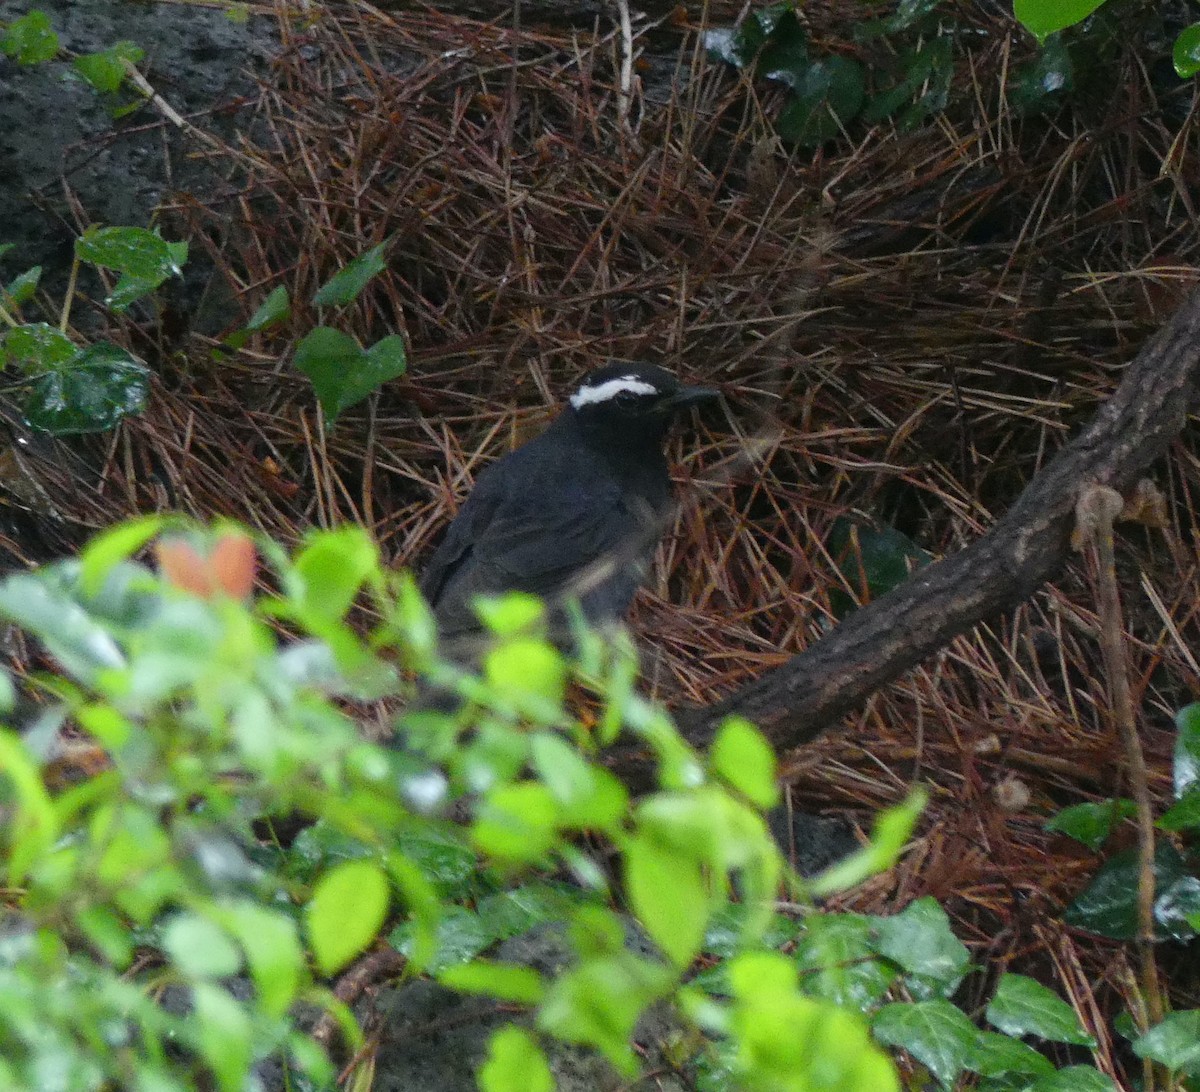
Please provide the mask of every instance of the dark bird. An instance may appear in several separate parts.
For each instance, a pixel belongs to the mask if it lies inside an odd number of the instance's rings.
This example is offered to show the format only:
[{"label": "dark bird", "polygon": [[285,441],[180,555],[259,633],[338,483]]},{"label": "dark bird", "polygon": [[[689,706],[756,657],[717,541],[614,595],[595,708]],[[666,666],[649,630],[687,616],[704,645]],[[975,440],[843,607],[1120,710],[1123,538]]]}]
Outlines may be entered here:
[{"label": "dark bird", "polygon": [[715,390],[681,385],[674,375],[658,366],[612,364],[587,375],[549,429],[483,471],[423,574],[422,589],[434,609],[442,634],[450,639],[481,629],[471,604],[475,597],[517,590],[533,593],[553,604],[577,596],[587,619],[596,622],[623,617],[646,573],[649,558],[671,512],[671,485],[662,443],[674,417],[691,406],[717,397]]}]

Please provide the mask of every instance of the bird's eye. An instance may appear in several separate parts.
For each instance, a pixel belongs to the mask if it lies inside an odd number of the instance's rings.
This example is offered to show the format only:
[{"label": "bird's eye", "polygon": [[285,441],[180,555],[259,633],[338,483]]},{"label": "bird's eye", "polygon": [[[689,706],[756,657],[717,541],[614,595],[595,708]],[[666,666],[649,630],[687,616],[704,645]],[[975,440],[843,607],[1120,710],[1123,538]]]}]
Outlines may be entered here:
[{"label": "bird's eye", "polygon": [[631,407],[639,402],[639,396],[635,393],[631,391],[619,391],[615,397],[615,402],[619,405],[626,408]]}]

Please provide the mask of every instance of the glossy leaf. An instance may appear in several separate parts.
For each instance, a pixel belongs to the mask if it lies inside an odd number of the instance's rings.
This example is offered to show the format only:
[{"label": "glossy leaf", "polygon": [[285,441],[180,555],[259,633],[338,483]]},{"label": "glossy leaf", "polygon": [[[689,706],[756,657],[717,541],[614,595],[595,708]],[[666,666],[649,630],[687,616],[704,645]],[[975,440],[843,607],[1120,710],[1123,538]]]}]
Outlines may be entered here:
[{"label": "glossy leaf", "polygon": [[105,342],[99,342],[84,349],[64,365],[34,379],[24,406],[25,418],[32,427],[56,435],[75,435],[110,430],[126,417],[143,411],[149,394],[149,370],[123,349]]},{"label": "glossy leaf", "polygon": [[970,953],[953,932],[946,912],[933,897],[924,897],[914,901],[899,914],[874,919],[878,951],[907,972],[910,991],[919,997],[941,996],[950,997],[970,968]]},{"label": "glossy leaf", "polygon": [[1117,823],[1136,814],[1136,808],[1132,801],[1127,799],[1114,799],[1101,803],[1082,803],[1064,808],[1044,824],[1045,830],[1064,834],[1080,842],[1093,851],[1098,850],[1105,841]]},{"label": "glossy leaf", "polygon": [[58,36],[52,28],[49,18],[44,12],[35,8],[24,15],[13,20],[0,38],[0,50],[23,66],[32,65],[50,60],[57,54],[59,47]]},{"label": "glossy leaf", "polygon": [[329,975],[339,970],[369,945],[383,924],[389,905],[388,879],[379,865],[370,860],[352,860],[336,866],[321,877],[305,909],[306,928],[317,964],[323,974]]},{"label": "glossy leaf", "polygon": [[1183,29],[1177,37],[1173,47],[1173,61],[1176,72],[1182,78],[1187,79],[1200,72],[1200,23],[1194,23]]},{"label": "glossy leaf", "polygon": [[1106,0],[1014,0],[1014,14],[1018,21],[1038,39],[1043,40],[1051,34],[1083,21],[1103,4]]},{"label": "glossy leaf", "polygon": [[357,257],[330,278],[314,295],[313,303],[319,306],[329,306],[344,305],[355,300],[371,279],[386,269],[385,253],[391,241],[386,240]]},{"label": "glossy leaf", "polygon": [[1133,1050],[1139,1057],[1152,1059],[1171,1069],[1180,1071],[1191,1076],[1200,1076],[1200,1009],[1169,1013],[1162,1021],[1132,1043]]},{"label": "glossy leaf", "polygon": [[[441,975],[449,969],[466,964],[498,939],[478,913],[461,906],[450,906],[440,916],[435,929],[434,953],[422,965],[429,973]],[[415,950],[418,937],[412,924],[403,921],[388,937],[389,943],[402,954],[410,957]]]},{"label": "glossy leaf", "polygon": [[[1062,917],[1067,923],[1113,939],[1130,940],[1137,934],[1137,896],[1139,868],[1136,850],[1129,850],[1116,855],[1104,863],[1089,885],[1067,908]],[[1188,873],[1184,863],[1176,850],[1168,844],[1160,844],[1156,849],[1154,868],[1157,892],[1161,895]]]},{"label": "glossy leaf", "polygon": [[107,302],[115,310],[123,310],[137,299],[152,291],[170,277],[180,274],[188,253],[187,242],[168,242],[154,231],[133,227],[91,227],[75,243],[76,258],[122,274]]},{"label": "glossy leaf", "polygon": [[274,288],[256,310],[247,323],[245,329],[255,332],[267,329],[286,319],[291,313],[290,297],[286,286],[281,284]]},{"label": "glossy leaf", "polygon": [[[1008,1076],[1037,1077],[1054,1073],[1053,1064],[1044,1056],[1027,1044],[1005,1034],[986,1032],[978,1032],[974,1050],[967,1065],[970,1070],[985,1077],[996,1078]],[[1022,1079],[1021,1086],[1028,1082]]]},{"label": "glossy leaf", "polygon": [[800,972],[800,987],[805,994],[832,1002],[845,1008],[867,1012],[881,1001],[897,976],[895,970],[878,958],[871,921],[859,914],[810,914],[796,945],[795,958]]},{"label": "glossy leaf", "polygon": [[861,110],[865,95],[865,77],[861,66],[852,59],[835,54],[813,61],[793,85],[794,97],[778,116],[777,125],[780,136],[785,140],[805,146],[815,146],[835,137]]},{"label": "glossy leaf", "polygon": [[1001,977],[994,996],[986,1011],[987,1021],[1006,1035],[1017,1037],[1031,1035],[1046,1040],[1090,1047],[1096,1046],[1096,1040],[1082,1028],[1077,1015],[1070,1005],[1055,993],[1035,980],[1022,975],[1009,973]]},{"label": "glossy leaf", "polygon": [[1181,831],[1200,828],[1200,787],[1193,784],[1179,799],[1176,803],[1163,814],[1156,824],[1160,829],[1171,831]]},{"label": "glossy leaf", "polygon": [[1180,800],[1193,786],[1200,787],[1200,702],[1185,707],[1178,712],[1175,719],[1177,732],[1174,750],[1173,775],[1175,797]]},{"label": "glossy leaf", "polygon": [[18,307],[33,297],[39,284],[43,268],[39,265],[31,268],[13,279],[3,290],[7,305],[11,307]]},{"label": "glossy leaf", "polygon": [[976,1028],[960,1010],[945,1000],[937,999],[924,1002],[887,1004],[877,1013],[873,1022],[873,1031],[876,1039],[887,1045],[902,1048],[931,1071],[944,1088],[950,1088],[974,1057],[978,1033]]},{"label": "glossy leaf", "polygon": [[73,341],[58,329],[45,323],[30,323],[6,330],[0,338],[0,347],[3,351],[3,359],[21,367],[28,373],[36,374],[44,370],[55,370],[74,359],[80,351]]},{"label": "glossy leaf", "polygon": [[1077,1065],[1066,1067],[1054,1073],[1041,1077],[1028,1087],[1027,1092],[1119,1092],[1112,1079],[1090,1066]]},{"label": "glossy leaf", "polygon": [[309,377],[327,420],[331,423],[346,409],[362,400],[389,380],[404,374],[407,366],[406,352],[403,339],[396,335],[385,338],[364,352],[353,338],[329,327],[318,327],[305,336],[297,348],[294,360],[296,368]]}]

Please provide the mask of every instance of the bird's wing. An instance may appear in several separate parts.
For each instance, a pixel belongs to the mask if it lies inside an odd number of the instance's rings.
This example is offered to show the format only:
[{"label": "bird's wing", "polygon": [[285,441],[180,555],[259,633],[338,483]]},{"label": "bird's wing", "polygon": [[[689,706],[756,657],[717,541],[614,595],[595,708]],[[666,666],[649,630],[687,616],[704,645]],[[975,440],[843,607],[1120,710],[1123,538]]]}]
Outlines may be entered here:
[{"label": "bird's wing", "polygon": [[631,542],[636,546],[648,514],[628,511],[616,484],[589,483],[586,498],[566,498],[566,503],[531,506],[526,492],[522,498],[503,497],[481,481],[456,518],[425,573],[422,585],[446,633],[477,626],[471,604],[476,596],[520,589],[549,599],[565,593],[588,568],[610,556],[616,566],[631,570],[636,558],[623,556]]}]

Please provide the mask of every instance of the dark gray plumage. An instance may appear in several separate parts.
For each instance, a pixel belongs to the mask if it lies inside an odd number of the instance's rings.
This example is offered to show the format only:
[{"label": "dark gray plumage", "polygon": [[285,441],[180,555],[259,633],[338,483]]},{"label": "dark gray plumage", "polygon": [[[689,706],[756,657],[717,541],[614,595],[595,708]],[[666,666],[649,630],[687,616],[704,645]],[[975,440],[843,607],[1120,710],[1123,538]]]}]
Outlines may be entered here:
[{"label": "dark gray plumage", "polygon": [[443,635],[450,638],[480,629],[471,605],[474,597],[521,589],[553,602],[576,595],[590,621],[622,617],[644,577],[647,562],[671,509],[671,488],[662,441],[676,413],[717,395],[713,390],[682,386],[670,372],[653,365],[616,365],[588,374],[559,416],[544,433],[484,470],[424,572],[422,589],[435,611]]}]

